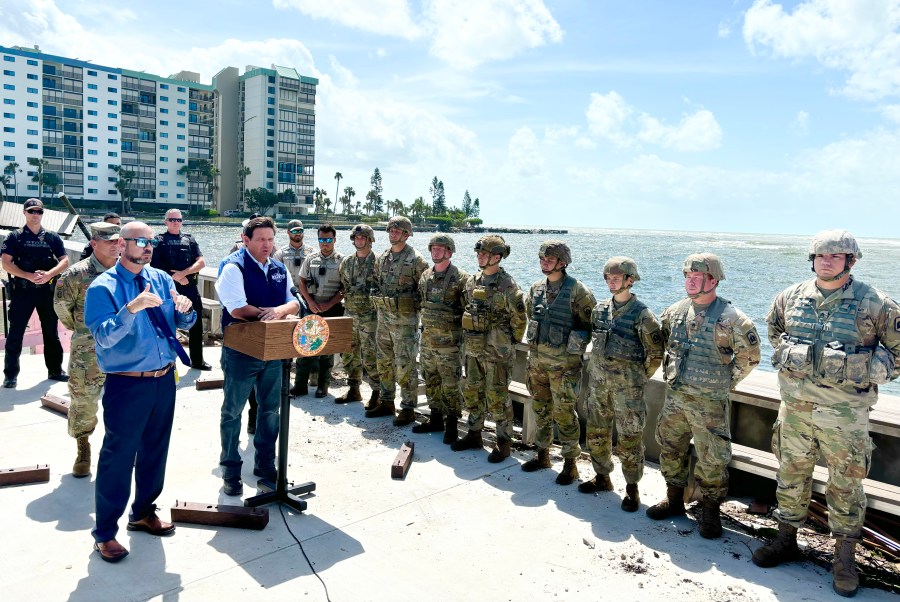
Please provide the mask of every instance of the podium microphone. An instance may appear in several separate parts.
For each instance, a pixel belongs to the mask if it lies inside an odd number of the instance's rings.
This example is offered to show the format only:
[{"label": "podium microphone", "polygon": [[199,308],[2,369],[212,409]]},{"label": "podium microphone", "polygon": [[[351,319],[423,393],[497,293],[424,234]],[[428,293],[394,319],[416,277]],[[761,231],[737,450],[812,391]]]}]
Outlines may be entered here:
[{"label": "podium microphone", "polygon": [[307,315],[311,313],[305,302],[299,294],[298,288],[296,286],[292,286],[290,290],[291,294],[297,299],[300,306],[299,317],[302,318]]}]

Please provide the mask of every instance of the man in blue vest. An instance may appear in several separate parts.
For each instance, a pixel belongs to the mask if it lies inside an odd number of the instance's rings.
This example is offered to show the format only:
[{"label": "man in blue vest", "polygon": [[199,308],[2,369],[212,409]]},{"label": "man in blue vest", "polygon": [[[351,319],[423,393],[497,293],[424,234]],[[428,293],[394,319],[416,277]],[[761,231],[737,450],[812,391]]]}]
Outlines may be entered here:
[{"label": "man in blue vest", "polygon": [[[243,492],[241,474],[242,461],[238,447],[241,414],[251,390],[255,388],[259,408],[254,439],[255,454],[254,475],[271,482],[276,482],[275,457],[275,446],[278,435],[282,364],[281,360],[262,361],[227,347],[223,347],[221,364],[224,374],[224,399],[221,411],[220,433],[222,446],[220,458],[225,495],[238,496]],[[282,319],[296,314],[300,308],[291,291],[293,285],[284,264],[271,258],[275,242],[275,225],[270,217],[257,217],[249,221],[242,234],[243,248],[227,257],[216,283],[216,290],[223,306],[222,319],[223,330],[236,321],[265,321]]]}]

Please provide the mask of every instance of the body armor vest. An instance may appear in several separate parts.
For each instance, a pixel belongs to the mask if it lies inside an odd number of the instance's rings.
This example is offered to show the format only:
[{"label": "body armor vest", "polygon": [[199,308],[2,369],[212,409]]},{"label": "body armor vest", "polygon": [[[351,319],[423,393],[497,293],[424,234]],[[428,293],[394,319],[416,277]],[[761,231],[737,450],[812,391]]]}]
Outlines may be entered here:
[{"label": "body armor vest", "polygon": [[674,321],[665,354],[665,381],[671,385],[682,384],[728,391],[731,387],[732,373],[731,361],[723,364],[723,356],[716,344],[715,337],[715,326],[729,302],[718,296],[707,309],[704,319],[698,331],[692,337],[688,334],[687,317],[691,302],[689,298],[682,301],[674,317]]},{"label": "body armor vest", "polygon": [[[58,261],[46,239],[52,234],[42,227],[36,236],[29,229],[28,233],[38,238],[39,244],[27,244],[23,239],[27,227],[18,231],[17,247],[13,257],[14,264],[25,272],[48,271],[57,265]],[[34,286],[31,282],[23,278],[13,277],[18,281]]]},{"label": "body armor vest", "polygon": [[344,306],[352,314],[359,315],[375,311],[370,295],[375,282],[374,274],[375,254],[370,252],[365,258],[361,258],[354,254],[345,260],[347,264],[346,273],[348,282],[344,284]]},{"label": "body armor vest", "polygon": [[424,328],[442,328],[459,329],[462,312],[459,270],[455,265],[451,265],[442,273],[436,273],[432,267],[425,273],[426,283],[425,295],[422,301],[421,321]]},{"label": "body armor vest", "polygon": [[[156,236],[159,243],[158,247],[154,251],[151,266],[160,269],[169,274],[171,270],[182,270],[191,266],[197,260],[193,256],[191,250],[192,236],[182,233],[175,236],[167,232]],[[197,283],[198,274],[191,274],[186,277],[189,285]]]},{"label": "body armor vest", "polygon": [[574,317],[571,305],[573,288],[576,281],[573,277],[566,275],[563,280],[560,290],[552,303],[547,304],[547,279],[534,288],[533,306],[526,338],[531,345],[546,344],[556,347],[566,346],[574,324]]},{"label": "body armor vest", "polygon": [[505,304],[501,305],[497,303],[497,299],[503,297],[500,293],[500,285],[506,281],[507,277],[502,267],[490,283],[485,283],[485,276],[480,272],[475,276],[468,279],[466,285],[465,305],[462,317],[462,328],[469,333],[486,333],[497,325],[505,326],[509,331],[510,315],[509,310]]},{"label": "body armor vest", "polygon": [[638,362],[643,362],[646,358],[644,348],[637,331],[637,321],[642,312],[646,309],[646,305],[634,296],[627,303],[625,310],[618,317],[613,317],[613,299],[608,299],[601,302],[595,310],[593,318],[593,352],[598,354],[602,357]]},{"label": "body armor vest", "polygon": [[408,316],[418,313],[420,306],[420,299],[418,289],[418,282],[415,276],[416,253],[412,247],[408,246],[392,261],[390,259],[390,248],[383,253],[378,276],[377,291],[372,293],[372,301],[376,308],[381,310]]}]

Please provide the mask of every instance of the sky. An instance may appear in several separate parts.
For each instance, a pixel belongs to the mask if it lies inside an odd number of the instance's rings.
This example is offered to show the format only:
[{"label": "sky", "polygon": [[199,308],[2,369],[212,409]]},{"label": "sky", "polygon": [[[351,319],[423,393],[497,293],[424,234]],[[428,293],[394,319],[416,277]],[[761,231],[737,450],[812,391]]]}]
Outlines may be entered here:
[{"label": "sky", "polygon": [[828,228],[846,228],[863,237],[900,237],[900,0],[694,0],[688,3],[662,0],[189,0],[122,3],[109,0],[3,0],[0,4],[0,45],[39,45],[42,51],[167,76],[182,70],[197,71],[205,84],[224,66],[288,66],[317,79],[316,185],[335,195],[335,172],[364,199],[374,168],[382,172],[384,197],[410,203],[420,195],[428,201],[433,177],[443,181],[448,205],[460,207],[465,191],[479,200],[487,224],[809,234]]}]

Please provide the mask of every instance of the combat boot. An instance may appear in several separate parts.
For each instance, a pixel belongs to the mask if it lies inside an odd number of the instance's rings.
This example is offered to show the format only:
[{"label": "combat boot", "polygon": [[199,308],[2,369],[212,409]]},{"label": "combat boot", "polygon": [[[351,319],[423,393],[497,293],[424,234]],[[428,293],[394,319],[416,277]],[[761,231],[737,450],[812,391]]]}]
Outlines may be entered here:
[{"label": "combat boot", "polygon": [[785,523],[778,521],[778,527],[779,531],[777,537],[769,544],[755,550],[752,556],[752,561],[758,566],[765,568],[775,567],[784,562],[790,562],[798,559],[800,554],[797,542],[797,528]]},{"label": "combat boot", "polygon": [[289,393],[292,397],[308,395],[308,383],[307,385],[308,372],[300,366],[298,362],[295,362],[295,377],[294,384],[289,391]]},{"label": "combat boot", "polygon": [[552,465],[550,460],[549,449],[539,447],[537,450],[537,454],[530,460],[526,462],[522,465],[522,470],[526,472],[531,472],[546,468],[550,468]]},{"label": "combat boot", "polygon": [[429,419],[426,423],[416,424],[412,429],[412,433],[421,433],[440,432],[444,430],[444,417],[442,411],[432,408]]},{"label": "combat boot", "polygon": [[702,537],[708,539],[715,539],[721,537],[722,533],[722,527],[720,513],[720,501],[704,496],[702,502],[702,513],[699,525],[699,532]]},{"label": "combat boot", "polygon": [[667,485],[667,498],[650,507],[646,511],[646,515],[653,520],[662,520],[674,516],[684,515],[686,512],[684,505],[684,488],[671,485]]},{"label": "combat boot", "polygon": [[82,478],[90,475],[91,453],[91,449],[87,434],[76,438],[77,448],[77,457],[72,470],[72,475],[77,478]]},{"label": "combat boot", "polygon": [[362,396],[360,390],[360,383],[357,381],[350,381],[347,392],[342,396],[335,398],[335,404],[343,404],[353,402],[362,401]]},{"label": "combat boot", "polygon": [[621,510],[628,512],[634,512],[639,508],[640,501],[637,484],[626,484],[626,496],[621,503]]},{"label": "combat boot", "polygon": [[459,415],[451,413],[446,416],[445,421],[443,441],[444,444],[452,444],[458,440],[458,423]]},{"label": "combat boot", "polygon": [[395,417],[393,421],[393,426],[404,426],[409,424],[413,422],[415,418],[415,411],[411,408],[402,408]]},{"label": "combat boot", "polygon": [[318,386],[319,374],[318,369],[310,372],[308,376],[308,385],[313,386]]},{"label": "combat boot", "polygon": [[570,485],[579,475],[575,458],[565,458],[564,465],[562,470],[555,480],[556,484],[561,485]]},{"label": "combat boot", "polygon": [[578,487],[578,490],[583,493],[593,493],[603,491],[613,491],[614,487],[608,474],[604,475],[597,474],[592,480],[581,483]]},{"label": "combat boot", "polygon": [[488,456],[488,462],[493,463],[500,463],[511,455],[511,443],[509,439],[498,439],[495,446]]},{"label": "combat boot", "polygon": [[842,597],[853,597],[858,592],[859,578],[855,560],[855,551],[859,538],[835,537],[835,551],[833,563],[833,590]]},{"label": "combat boot", "polygon": [[395,412],[395,406],[393,400],[390,401],[378,403],[375,407],[365,412],[365,416],[368,418],[382,417],[387,416],[394,416]]},{"label": "combat boot", "polygon": [[462,438],[452,443],[451,448],[454,451],[461,451],[469,449],[478,449],[483,448],[482,430],[471,430]]},{"label": "combat boot", "polygon": [[378,407],[379,403],[380,395],[380,390],[377,385],[372,389],[369,401],[368,402],[364,409],[368,412],[368,411],[373,410]]}]

